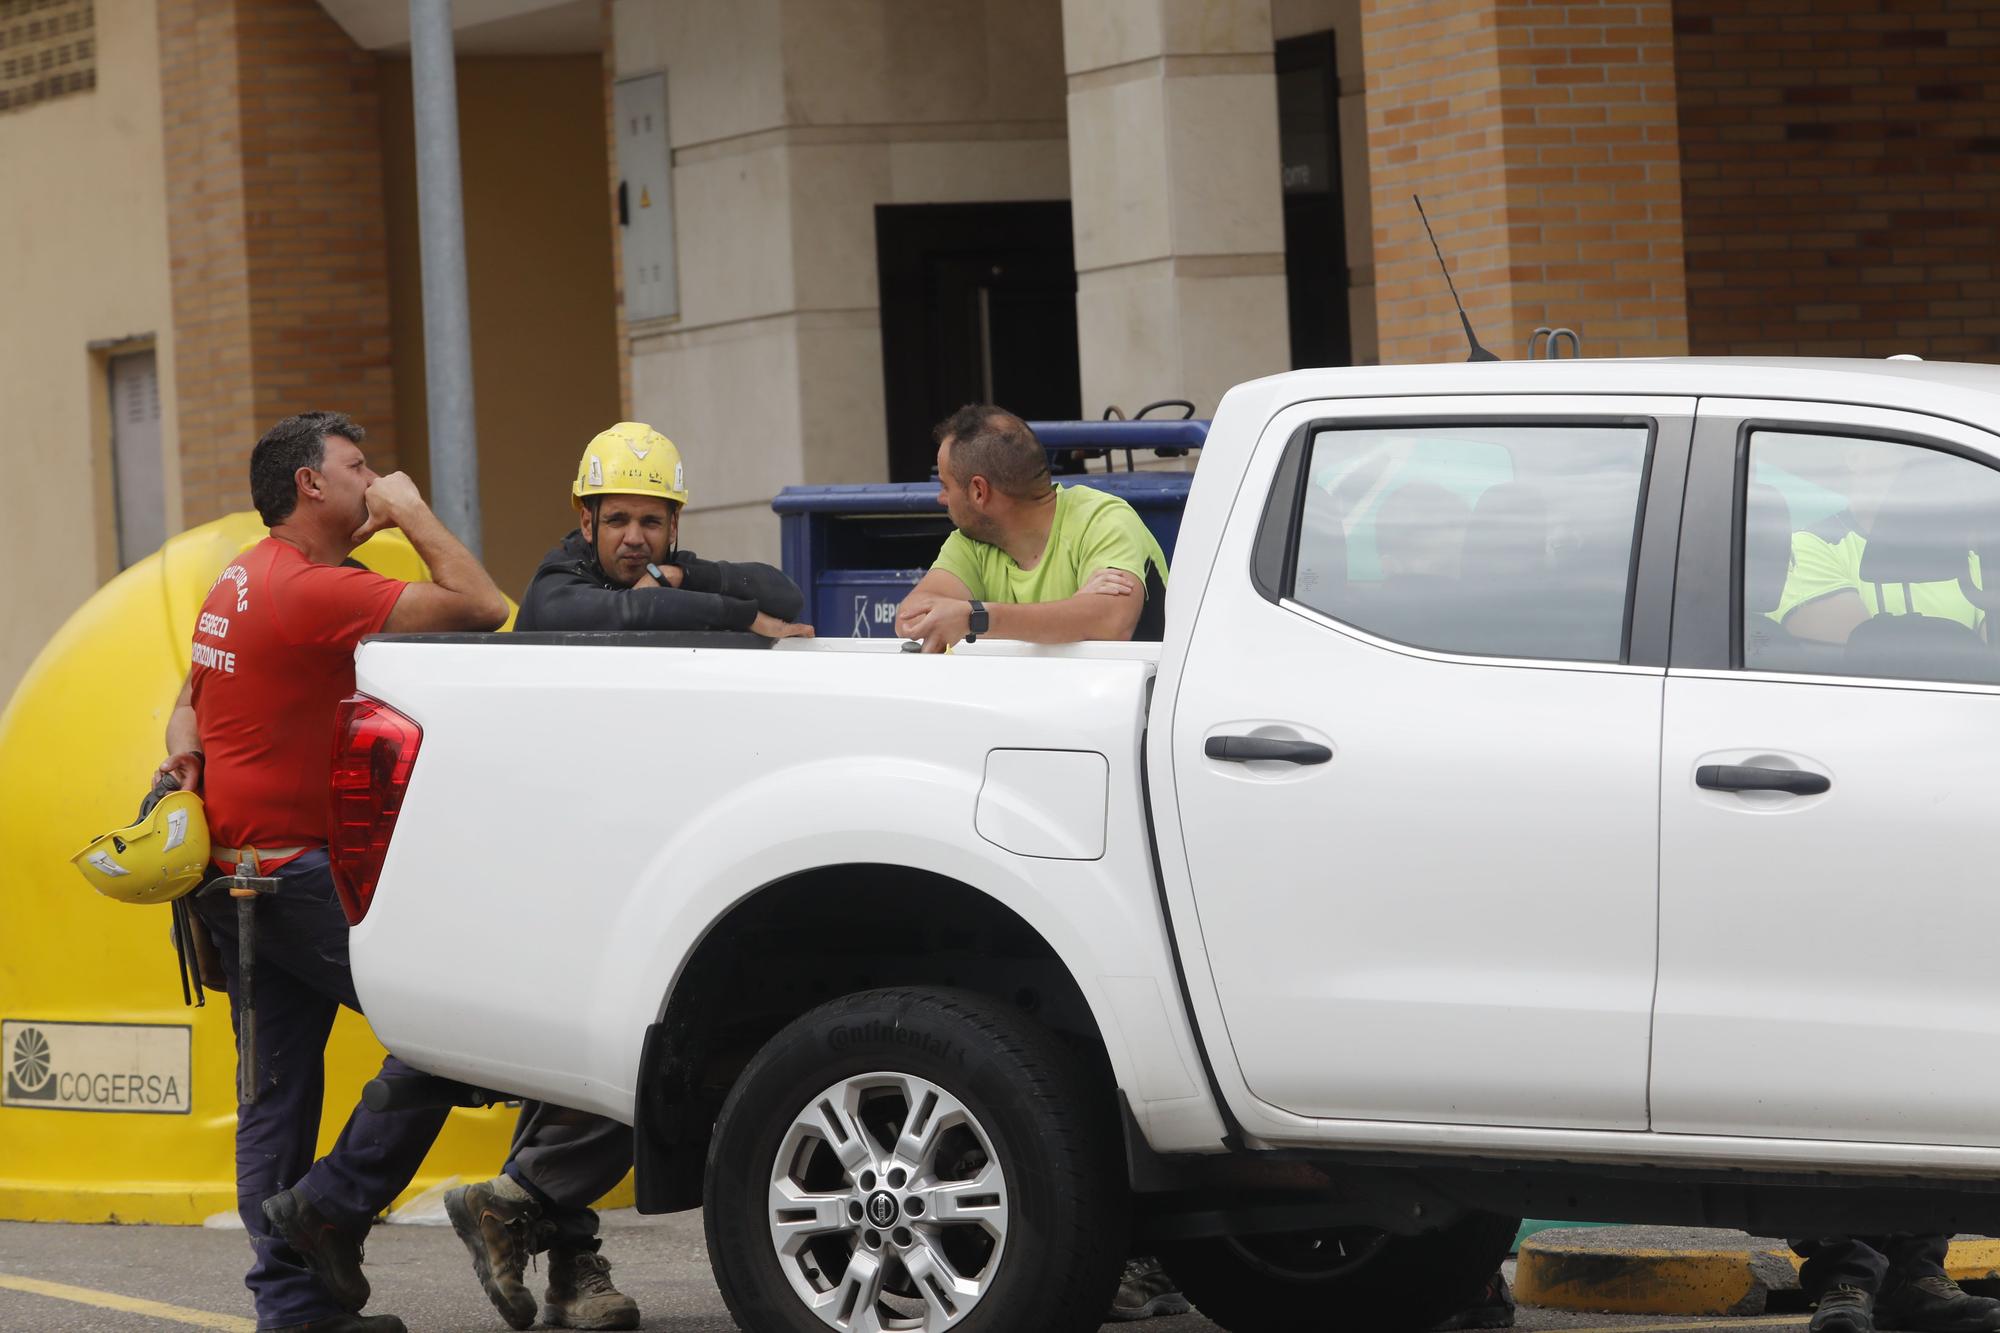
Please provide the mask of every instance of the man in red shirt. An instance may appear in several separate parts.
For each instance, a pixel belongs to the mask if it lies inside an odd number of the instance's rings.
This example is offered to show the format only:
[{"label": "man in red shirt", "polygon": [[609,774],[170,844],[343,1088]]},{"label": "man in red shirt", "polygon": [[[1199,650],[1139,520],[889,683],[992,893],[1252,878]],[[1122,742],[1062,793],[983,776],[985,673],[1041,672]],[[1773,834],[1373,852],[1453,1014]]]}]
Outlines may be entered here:
[{"label": "man in red shirt", "polygon": [[[277,422],[251,451],[250,491],[271,535],[224,568],[198,614],[190,675],[168,725],[166,772],[203,796],[218,874],[234,873],[253,849],[261,872],[281,879],[281,888],[258,902],[257,1035],[258,1097],[239,1109],[236,1144],[239,1211],[256,1254],[245,1282],[254,1296],[260,1330],[276,1333],[404,1333],[400,1318],[360,1315],[370,1292],[360,1267],[361,1244],[374,1217],[408,1184],[443,1124],[445,1109],[375,1113],[357,1105],[330,1154],[314,1162],[324,1088],[324,1046],[340,1006],[361,1011],[348,964],[347,925],[336,900],[327,854],[329,790],[336,704],[355,689],[354,649],[372,633],[496,629],[508,614],[505,599],[474,556],[433,515],[406,474],[375,475],[359,447],[365,432],[341,413],[309,412]],[[399,527],[432,570],[433,582],[407,584],[343,562],[368,535]],[[218,942],[234,1008],[238,991],[235,914],[228,896],[203,894],[194,909]],[[416,1072],[389,1056],[384,1076]]]}]

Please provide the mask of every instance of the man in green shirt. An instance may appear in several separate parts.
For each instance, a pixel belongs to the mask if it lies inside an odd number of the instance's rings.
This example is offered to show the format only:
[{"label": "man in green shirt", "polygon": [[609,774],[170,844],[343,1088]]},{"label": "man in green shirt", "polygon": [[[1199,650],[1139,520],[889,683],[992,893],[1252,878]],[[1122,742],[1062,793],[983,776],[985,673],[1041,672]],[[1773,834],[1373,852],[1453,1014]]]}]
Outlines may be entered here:
[{"label": "man in green shirt", "polygon": [[935,653],[971,636],[1051,643],[1160,637],[1167,563],[1157,541],[1125,500],[1081,485],[1057,488],[1050,474],[1046,453],[1026,422],[994,405],[967,405],[936,426],[940,496],[957,530],[948,537],[933,566],[897,610],[897,633]]}]

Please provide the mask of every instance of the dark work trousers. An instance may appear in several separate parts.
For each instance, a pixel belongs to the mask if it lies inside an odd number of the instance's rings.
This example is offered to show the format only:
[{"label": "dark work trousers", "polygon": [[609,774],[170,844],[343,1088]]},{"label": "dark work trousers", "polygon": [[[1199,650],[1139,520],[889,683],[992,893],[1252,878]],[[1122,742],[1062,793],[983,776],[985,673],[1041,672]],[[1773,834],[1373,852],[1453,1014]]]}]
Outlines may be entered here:
[{"label": "dark work trousers", "polygon": [[1860,1237],[1822,1237],[1790,1240],[1792,1250],[1804,1259],[1800,1276],[1802,1291],[1813,1301],[1837,1286],[1851,1286],[1872,1294],[1880,1293],[1887,1277],[1898,1283],[1930,1276],[1943,1276],[1949,1235],[1900,1234]]},{"label": "dark work trousers", "polygon": [[540,1202],[549,1229],[536,1237],[533,1247],[596,1251],[599,1247],[597,1214],[588,1206],[616,1186],[633,1165],[633,1131],[629,1126],[606,1117],[529,1100],[522,1105],[508,1159],[503,1170]]},{"label": "dark work trousers", "polygon": [[[274,1235],[260,1208],[264,1200],[296,1185],[328,1221],[361,1239],[376,1216],[407,1186],[444,1124],[448,1108],[376,1114],[357,1104],[329,1155],[314,1162],[325,1087],[324,1049],[340,1006],[361,1012],[349,966],[347,923],[337,903],[326,852],[315,850],[279,869],[279,891],[256,899],[254,1002],[257,1014],[258,1100],[239,1109],[236,1138],[237,1209],[248,1231],[254,1257],[245,1281],[254,1298],[260,1328],[267,1329],[332,1317],[342,1311],[292,1248]],[[195,908],[213,936],[226,969],[234,1025],[239,992],[236,900],[216,888],[196,897]],[[417,1072],[391,1055],[381,1067],[384,1076]]]}]

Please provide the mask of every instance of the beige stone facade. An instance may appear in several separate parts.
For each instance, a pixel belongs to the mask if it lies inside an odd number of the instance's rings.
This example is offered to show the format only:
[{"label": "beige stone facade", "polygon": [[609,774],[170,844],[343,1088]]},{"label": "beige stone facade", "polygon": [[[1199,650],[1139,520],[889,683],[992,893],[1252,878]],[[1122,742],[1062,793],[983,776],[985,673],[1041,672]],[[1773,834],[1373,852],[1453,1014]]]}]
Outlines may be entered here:
[{"label": "beige stone facade", "polygon": [[[106,358],[114,351],[154,347],[160,368],[163,463],[177,457],[159,40],[151,0],[97,0],[95,28],[96,87],[0,110],[0,304],[0,468],[10,481],[0,496],[0,557],[11,574],[0,582],[0,696],[7,694],[50,633],[100,584],[118,572],[117,517],[111,474]],[[166,465],[165,505],[170,529],[180,526],[179,469]]]},{"label": "beige stone facade", "polygon": [[[1421,191],[1481,337],[1507,357],[1542,323],[1578,328],[1587,355],[1745,350],[2000,356],[1992,131],[2000,85],[1976,77],[2000,32],[2000,15],[1946,0],[1846,5],[1837,17],[1695,0],[1569,5],[1514,0],[456,0],[461,133],[486,558],[511,592],[568,522],[567,482],[583,441],[619,415],[651,420],[683,445],[692,495],[686,540],[707,554],[777,558],[772,496],[787,484],[921,477],[925,421],[985,391],[1008,401],[1047,380],[1075,413],[1183,396],[1206,414],[1230,384],[1311,358],[1359,363],[1463,356],[1463,334],[1408,195]],[[245,504],[247,450],[269,418],[305,407],[340,407],[365,417],[378,460],[428,477],[406,0],[98,0],[58,35],[69,66],[0,104],[1,463],[48,484],[0,497],[0,549],[21,570],[0,595],[0,693],[72,609],[119,568],[120,491],[110,459],[109,358],[150,348],[159,372],[157,525],[168,531]],[[619,95],[663,75],[670,252],[648,254],[678,290],[674,312],[638,317],[621,285],[629,216],[620,214]],[[979,231],[987,250],[953,251],[959,227]],[[1020,365],[995,363],[1005,334]]]}]

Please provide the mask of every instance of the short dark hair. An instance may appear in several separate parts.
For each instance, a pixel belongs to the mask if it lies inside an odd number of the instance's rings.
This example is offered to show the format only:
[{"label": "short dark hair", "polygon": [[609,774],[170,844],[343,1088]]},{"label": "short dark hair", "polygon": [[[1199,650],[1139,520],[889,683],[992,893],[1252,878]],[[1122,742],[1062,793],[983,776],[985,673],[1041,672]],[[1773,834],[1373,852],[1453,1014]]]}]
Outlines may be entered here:
[{"label": "short dark hair", "polygon": [[365,440],[366,431],[343,412],[311,411],[286,417],[271,427],[254,446],[250,461],[250,486],[253,503],[266,527],[274,526],[292,515],[297,500],[296,472],[301,468],[322,469],[325,456],[325,438],[338,435],[358,445]]},{"label": "short dark hair", "polygon": [[934,427],[933,438],[938,444],[951,440],[950,467],[960,486],[968,485],[974,476],[983,476],[1001,493],[1016,499],[1034,499],[1053,485],[1046,453],[1029,425],[1017,416],[992,404],[967,404]]}]

